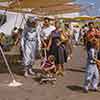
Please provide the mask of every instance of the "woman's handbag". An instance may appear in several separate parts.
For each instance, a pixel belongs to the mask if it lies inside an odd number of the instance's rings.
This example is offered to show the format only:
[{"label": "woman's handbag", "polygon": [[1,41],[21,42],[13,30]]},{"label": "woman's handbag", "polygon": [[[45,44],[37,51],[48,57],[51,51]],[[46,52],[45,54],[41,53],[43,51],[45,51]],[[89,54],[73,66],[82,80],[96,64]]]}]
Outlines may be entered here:
[{"label": "woman's handbag", "polygon": [[64,32],[62,32],[61,35],[61,41],[66,42],[68,39],[68,35]]},{"label": "woman's handbag", "polygon": [[68,42],[68,37],[66,33],[62,32],[61,31],[60,39],[62,40],[58,41],[57,45],[60,46],[61,44],[66,42],[67,40]]}]

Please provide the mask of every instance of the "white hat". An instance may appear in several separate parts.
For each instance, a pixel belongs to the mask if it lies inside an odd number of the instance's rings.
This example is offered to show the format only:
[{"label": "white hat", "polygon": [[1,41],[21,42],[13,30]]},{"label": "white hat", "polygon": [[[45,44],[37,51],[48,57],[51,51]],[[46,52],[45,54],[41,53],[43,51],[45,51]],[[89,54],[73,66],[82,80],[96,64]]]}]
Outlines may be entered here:
[{"label": "white hat", "polygon": [[33,16],[35,17],[29,17],[28,19],[30,23],[35,22],[37,18],[38,17]]}]

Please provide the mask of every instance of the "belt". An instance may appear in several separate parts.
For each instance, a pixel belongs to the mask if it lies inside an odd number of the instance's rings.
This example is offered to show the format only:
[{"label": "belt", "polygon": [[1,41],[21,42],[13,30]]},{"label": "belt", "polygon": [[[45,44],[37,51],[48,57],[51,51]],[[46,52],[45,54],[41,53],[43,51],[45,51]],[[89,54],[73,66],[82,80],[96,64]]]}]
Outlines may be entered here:
[{"label": "belt", "polygon": [[36,39],[32,39],[34,38],[30,39],[26,38],[26,40],[31,41],[36,41]]},{"label": "belt", "polygon": [[95,63],[97,62],[93,61],[88,62],[91,64],[97,64]]}]

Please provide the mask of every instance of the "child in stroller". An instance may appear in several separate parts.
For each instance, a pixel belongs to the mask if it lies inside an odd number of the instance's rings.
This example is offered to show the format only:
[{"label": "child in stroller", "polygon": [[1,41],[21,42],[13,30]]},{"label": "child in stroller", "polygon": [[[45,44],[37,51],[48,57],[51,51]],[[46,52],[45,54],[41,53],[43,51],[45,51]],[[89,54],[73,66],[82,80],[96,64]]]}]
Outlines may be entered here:
[{"label": "child in stroller", "polygon": [[55,61],[55,57],[52,55],[48,56],[47,58],[45,57],[41,63],[41,69],[42,73],[41,77],[42,75],[40,82],[41,83],[50,81],[48,82],[51,82],[56,81],[55,74],[56,67],[54,61]]}]

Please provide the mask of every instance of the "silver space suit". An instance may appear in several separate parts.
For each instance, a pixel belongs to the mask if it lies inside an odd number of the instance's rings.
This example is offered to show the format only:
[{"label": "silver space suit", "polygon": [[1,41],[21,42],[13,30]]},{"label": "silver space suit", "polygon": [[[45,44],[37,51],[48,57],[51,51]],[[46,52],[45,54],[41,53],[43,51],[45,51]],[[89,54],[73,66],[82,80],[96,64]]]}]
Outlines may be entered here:
[{"label": "silver space suit", "polygon": [[29,21],[29,25],[28,23],[25,24],[23,34],[22,32],[22,37],[21,42],[23,54],[23,63],[25,67],[25,76],[28,76],[28,73],[33,74],[32,67],[33,63],[34,65],[35,60],[36,48],[38,37],[37,33],[36,26],[33,26],[30,24],[34,23],[35,24],[37,23],[33,20],[31,20],[31,22],[29,19],[30,23]]}]

